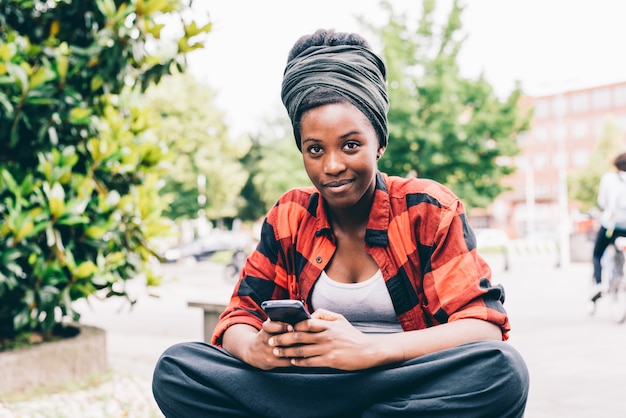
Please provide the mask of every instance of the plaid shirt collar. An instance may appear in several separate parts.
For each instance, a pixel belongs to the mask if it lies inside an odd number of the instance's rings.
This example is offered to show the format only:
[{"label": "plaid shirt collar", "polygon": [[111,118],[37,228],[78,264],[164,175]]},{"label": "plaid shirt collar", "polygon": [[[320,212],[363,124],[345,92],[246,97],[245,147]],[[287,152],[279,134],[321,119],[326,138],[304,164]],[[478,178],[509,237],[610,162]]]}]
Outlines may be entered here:
[{"label": "plaid shirt collar", "polygon": [[[376,182],[375,191],[366,231],[365,238],[366,245],[375,246],[387,246],[389,242],[388,235],[389,222],[391,217],[390,199],[386,182],[387,176],[379,171],[376,174]],[[317,192],[311,196],[308,210],[316,219],[317,226],[315,235],[320,236],[327,235],[332,241],[333,237],[332,230],[326,211],[326,207],[321,193]]]}]

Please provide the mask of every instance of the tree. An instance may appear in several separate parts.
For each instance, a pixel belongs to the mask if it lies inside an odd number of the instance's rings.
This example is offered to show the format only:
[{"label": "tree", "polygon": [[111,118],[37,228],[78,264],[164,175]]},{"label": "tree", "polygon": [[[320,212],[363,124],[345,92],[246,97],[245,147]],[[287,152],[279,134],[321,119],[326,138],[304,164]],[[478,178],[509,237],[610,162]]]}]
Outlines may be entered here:
[{"label": "tree", "polygon": [[296,145],[291,126],[289,120],[285,117],[266,121],[266,125],[254,139],[253,144],[243,161],[250,174],[248,182],[244,188],[242,196],[247,203],[240,213],[243,219],[255,220],[264,215],[285,191],[295,187],[312,185],[304,169],[301,155]]},{"label": "tree", "polygon": [[500,181],[515,170],[512,166],[499,163],[501,156],[514,156],[519,152],[516,137],[522,131],[528,129],[530,115],[522,113],[518,104],[522,91],[517,87],[504,102],[496,96],[492,88],[482,76],[476,80],[461,78],[457,58],[463,43],[461,17],[463,9],[458,0],[454,1],[445,23],[437,27],[435,0],[423,0],[422,15],[417,22],[411,21],[407,14],[397,14],[388,0],[380,3],[389,17],[388,23],[380,27],[368,25],[378,35],[383,46],[383,54],[388,67],[388,79],[390,103],[389,120],[389,145],[380,163],[382,169],[388,173],[402,176],[413,175],[431,178],[447,185],[470,207],[486,208],[504,190]]},{"label": "tree", "polygon": [[[155,127],[156,134],[171,151],[174,157],[168,175],[164,178],[165,184],[163,191],[170,204],[164,215],[176,220],[194,218],[204,211],[209,219],[215,220],[226,217],[235,217],[239,208],[244,205],[240,193],[249,175],[238,160],[248,151],[250,141],[246,138],[241,138],[236,141],[229,138],[227,128],[223,121],[223,113],[217,109],[214,103],[215,93],[210,87],[199,82],[188,74],[178,74],[165,78],[160,84],[149,89],[146,94],[146,103],[148,108],[159,116],[160,123]],[[200,207],[197,199],[201,193],[206,199],[206,204]],[[199,176],[203,176],[206,181],[203,188],[202,182],[198,183]]]},{"label": "tree", "polygon": [[[118,0],[74,1],[7,0],[0,2],[0,219],[0,339],[13,337],[21,332],[39,332],[48,337],[59,323],[79,318],[72,308],[72,301],[94,294],[105,296],[128,296],[122,284],[144,270],[150,283],[157,279],[146,265],[152,254],[151,241],[170,227],[161,215],[164,205],[159,197],[160,181],[165,168],[161,163],[168,151],[150,131],[151,115],[137,105],[139,96],[146,88],[174,70],[184,70],[186,53],[202,46],[202,35],[210,31],[210,24],[199,27],[195,21],[184,21],[180,13],[186,6],[179,1],[143,0],[130,1]],[[182,33],[169,41],[161,38],[163,16],[177,17]]]},{"label": "tree", "polygon": [[598,187],[603,174],[614,169],[613,160],[619,153],[624,152],[624,143],[622,133],[619,126],[612,117],[607,117],[604,122],[602,133],[590,156],[588,164],[584,167],[576,172],[572,173],[568,176],[568,192],[570,199],[579,202],[581,211],[586,212],[597,206]]},{"label": "tree", "polygon": [[260,171],[259,165],[262,160],[263,146],[258,138],[253,135],[251,145],[248,152],[241,160],[242,165],[245,167],[249,175],[244,186],[241,191],[241,196],[244,202],[243,206],[238,213],[238,217],[245,221],[255,221],[264,216],[269,208],[261,198],[260,191],[255,184],[254,180]]}]

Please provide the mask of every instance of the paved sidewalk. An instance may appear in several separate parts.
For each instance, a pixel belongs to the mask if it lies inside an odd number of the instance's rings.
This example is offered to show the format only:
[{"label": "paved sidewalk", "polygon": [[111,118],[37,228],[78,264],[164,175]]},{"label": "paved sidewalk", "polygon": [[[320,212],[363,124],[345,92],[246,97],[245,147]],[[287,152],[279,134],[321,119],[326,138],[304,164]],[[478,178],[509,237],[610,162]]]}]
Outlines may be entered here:
[{"label": "paved sidewalk", "polygon": [[[531,386],[526,418],[550,418],[561,416],[570,418],[625,417],[626,401],[624,379],[626,375],[626,325],[613,324],[609,315],[606,300],[600,300],[595,316],[589,316],[586,298],[591,274],[591,266],[585,263],[576,263],[564,268],[557,268],[550,261],[513,260],[509,271],[504,271],[501,260],[493,257],[494,283],[503,283],[507,298],[505,305],[510,315],[513,329],[509,340],[525,357],[530,371]],[[202,311],[187,307],[187,300],[226,300],[233,286],[222,279],[220,266],[209,263],[188,266],[170,265],[161,266],[167,281],[150,296],[139,280],[131,282],[131,290],[140,300],[131,312],[120,301],[93,302],[91,311],[86,305],[79,307],[83,315],[82,322],[106,328],[110,364],[114,375],[109,383],[84,391],[77,391],[42,397],[18,404],[0,406],[0,418],[76,417],[85,418],[108,417],[162,417],[152,398],[150,384],[154,364],[163,350],[175,342],[202,339]]]},{"label": "paved sidewalk", "polygon": [[574,263],[564,268],[557,268],[551,263],[536,263],[521,261],[514,262],[510,271],[500,275],[496,273],[494,281],[499,281],[505,285],[507,298],[505,306],[511,317],[512,327],[510,342],[525,356],[530,372],[530,393],[526,416],[530,418],[566,417],[570,418],[611,417],[625,417],[626,413],[626,325],[615,324],[611,319],[607,298],[599,300],[596,313],[591,317],[587,298],[592,274],[591,263]]}]

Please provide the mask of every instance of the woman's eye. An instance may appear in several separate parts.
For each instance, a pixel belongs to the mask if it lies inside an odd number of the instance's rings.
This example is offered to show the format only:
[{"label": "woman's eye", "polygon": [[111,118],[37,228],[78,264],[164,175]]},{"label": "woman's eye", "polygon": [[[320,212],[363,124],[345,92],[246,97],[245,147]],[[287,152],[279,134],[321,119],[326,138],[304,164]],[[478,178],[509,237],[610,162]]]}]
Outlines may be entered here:
[{"label": "woman's eye", "polygon": [[345,147],[350,150],[353,150],[357,148],[359,144],[355,142],[349,142],[345,144]]},{"label": "woman's eye", "polygon": [[320,152],[321,152],[321,147],[317,145],[313,145],[309,147],[308,148],[308,152],[312,154],[316,154]]}]

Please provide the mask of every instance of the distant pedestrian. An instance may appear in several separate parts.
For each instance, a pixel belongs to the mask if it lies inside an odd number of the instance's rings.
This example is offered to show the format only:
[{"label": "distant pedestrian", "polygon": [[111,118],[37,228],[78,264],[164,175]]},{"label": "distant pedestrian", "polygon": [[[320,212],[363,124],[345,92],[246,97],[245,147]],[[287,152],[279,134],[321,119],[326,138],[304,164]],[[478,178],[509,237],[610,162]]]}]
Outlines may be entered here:
[{"label": "distant pedestrian", "polygon": [[615,238],[626,236],[626,152],[618,155],[614,160],[615,171],[611,171],[604,174],[601,179],[599,186],[597,202],[602,212],[600,219],[601,225],[596,237],[593,254],[594,285],[591,292],[591,300],[594,302],[601,297],[603,288],[602,281],[602,258],[608,246],[615,242]]},{"label": "distant pedestrian", "polygon": [[[360,35],[321,30],[301,38],[291,50],[284,73],[282,95],[307,174],[314,186],[287,191],[267,214],[257,248],[248,257],[229,304],[214,332],[212,344],[186,343],[173,346],[164,353],[156,367],[153,383],[155,399],[167,417],[407,417],[523,417],[530,383],[527,368],[520,354],[507,342],[510,322],[503,305],[504,291],[501,285],[491,285],[491,269],[476,251],[476,238],[468,222],[463,203],[448,188],[428,179],[392,177],[378,171],[378,160],[386,149],[388,139],[386,73],[385,64]],[[279,299],[301,300],[313,317],[294,324],[268,320],[261,302]]]}]

